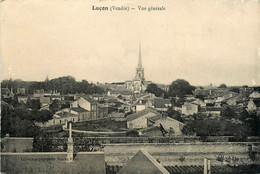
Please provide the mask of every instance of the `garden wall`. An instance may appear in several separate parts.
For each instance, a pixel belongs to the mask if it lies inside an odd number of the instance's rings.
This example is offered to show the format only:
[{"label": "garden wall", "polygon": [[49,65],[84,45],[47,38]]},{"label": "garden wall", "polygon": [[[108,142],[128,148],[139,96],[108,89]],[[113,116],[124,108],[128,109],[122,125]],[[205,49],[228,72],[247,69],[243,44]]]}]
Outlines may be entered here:
[{"label": "garden wall", "polygon": [[[139,149],[143,149],[153,156],[153,157],[161,162],[164,166],[181,165],[203,165],[203,160],[205,156],[211,160],[212,165],[220,165],[224,163],[229,163],[226,161],[230,160],[230,164],[231,163],[235,165],[251,163],[253,162],[249,157],[250,152],[260,152],[260,143],[240,143],[218,142],[205,142],[201,143],[148,143],[126,144],[104,144],[105,159],[108,165],[124,165]],[[223,162],[217,161],[217,157],[224,157],[225,160]],[[260,155],[258,153],[254,156],[256,156],[256,162],[259,163],[259,159]],[[234,160],[229,159],[233,158]]]},{"label": "garden wall", "polygon": [[43,152],[41,153],[1,153],[1,173],[22,173],[26,174],[50,173],[74,174],[82,173],[105,174],[105,167],[104,152],[80,152],[75,155],[74,162],[70,163],[66,162],[66,158],[67,152]]}]

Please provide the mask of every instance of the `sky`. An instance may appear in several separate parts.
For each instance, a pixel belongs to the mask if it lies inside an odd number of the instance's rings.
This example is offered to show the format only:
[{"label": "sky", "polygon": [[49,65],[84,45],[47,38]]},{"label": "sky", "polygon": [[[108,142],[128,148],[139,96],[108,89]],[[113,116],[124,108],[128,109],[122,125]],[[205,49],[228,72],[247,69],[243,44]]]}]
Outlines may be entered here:
[{"label": "sky", "polygon": [[[260,85],[260,1],[254,0],[244,1],[238,0],[103,0],[11,0],[5,0],[1,2],[0,50],[1,62],[1,79],[41,80],[49,79],[69,75],[75,77],[78,81],[85,79],[91,82],[120,82],[133,79],[138,61],[139,42],[142,48],[142,60],[146,79],[158,83],[168,84],[177,79],[185,79],[193,85],[218,85],[222,83],[229,85]],[[165,11],[116,11],[92,11],[93,6],[127,6],[136,8],[141,5],[145,7],[156,6],[165,6]]]}]

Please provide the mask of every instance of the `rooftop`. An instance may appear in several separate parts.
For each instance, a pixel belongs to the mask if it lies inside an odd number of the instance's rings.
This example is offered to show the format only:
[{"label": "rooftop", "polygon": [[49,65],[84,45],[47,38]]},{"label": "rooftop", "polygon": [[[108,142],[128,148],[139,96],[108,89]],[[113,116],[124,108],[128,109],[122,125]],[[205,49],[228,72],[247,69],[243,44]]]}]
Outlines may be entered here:
[{"label": "rooftop", "polygon": [[150,113],[159,114],[156,109],[151,108],[147,108],[143,110],[136,113],[132,114],[127,117],[127,121],[131,121],[136,119],[142,116],[146,115]]},{"label": "rooftop", "polygon": [[154,107],[157,108],[167,108],[166,104],[167,105],[170,105],[171,103],[169,99],[155,99],[154,102]]},{"label": "rooftop", "polygon": [[89,111],[83,108],[79,107],[75,107],[70,109],[76,112],[81,112],[79,113],[84,112],[89,112]]},{"label": "rooftop", "polygon": [[95,100],[87,96],[83,97],[81,97],[90,103],[93,104],[97,104],[99,103]]},{"label": "rooftop", "polygon": [[60,112],[62,113],[56,113],[54,116],[56,115],[61,118],[65,118],[74,117],[78,117],[76,116],[78,115],[67,112],[62,112],[64,113]]},{"label": "rooftop", "polygon": [[[248,166],[211,166],[211,173],[214,174],[225,174],[230,173],[235,174],[248,173],[248,170],[251,170],[250,174],[251,173],[258,173],[253,171],[255,169],[253,169]],[[172,166],[164,166],[165,169],[171,174],[202,174],[204,170],[203,166],[196,165],[186,166],[179,166],[176,165]],[[123,167],[121,166],[115,165],[117,166],[112,166],[108,165],[106,168],[106,173],[109,174],[115,174]],[[258,165],[258,169],[259,171],[259,167]]]}]

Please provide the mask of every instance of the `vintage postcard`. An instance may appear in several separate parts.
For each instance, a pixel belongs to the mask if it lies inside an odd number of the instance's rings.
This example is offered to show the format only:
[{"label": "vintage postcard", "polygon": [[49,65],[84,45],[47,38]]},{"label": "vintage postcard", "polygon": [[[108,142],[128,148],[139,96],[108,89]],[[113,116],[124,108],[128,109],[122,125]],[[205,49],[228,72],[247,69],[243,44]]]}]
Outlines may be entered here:
[{"label": "vintage postcard", "polygon": [[260,173],[260,0],[2,0],[0,4],[1,109],[1,173],[23,173],[27,174],[50,173],[136,174],[177,174],[195,174]]}]

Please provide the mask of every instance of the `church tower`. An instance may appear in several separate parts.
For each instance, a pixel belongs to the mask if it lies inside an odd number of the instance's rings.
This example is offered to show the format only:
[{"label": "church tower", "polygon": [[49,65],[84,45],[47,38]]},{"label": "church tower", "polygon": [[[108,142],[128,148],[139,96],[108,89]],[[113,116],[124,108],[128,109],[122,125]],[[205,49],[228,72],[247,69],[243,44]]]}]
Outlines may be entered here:
[{"label": "church tower", "polygon": [[141,45],[139,42],[139,52],[138,63],[138,67],[136,69],[136,79],[138,79],[142,81],[146,80],[145,79],[144,76],[144,68],[142,66],[141,50]]}]

